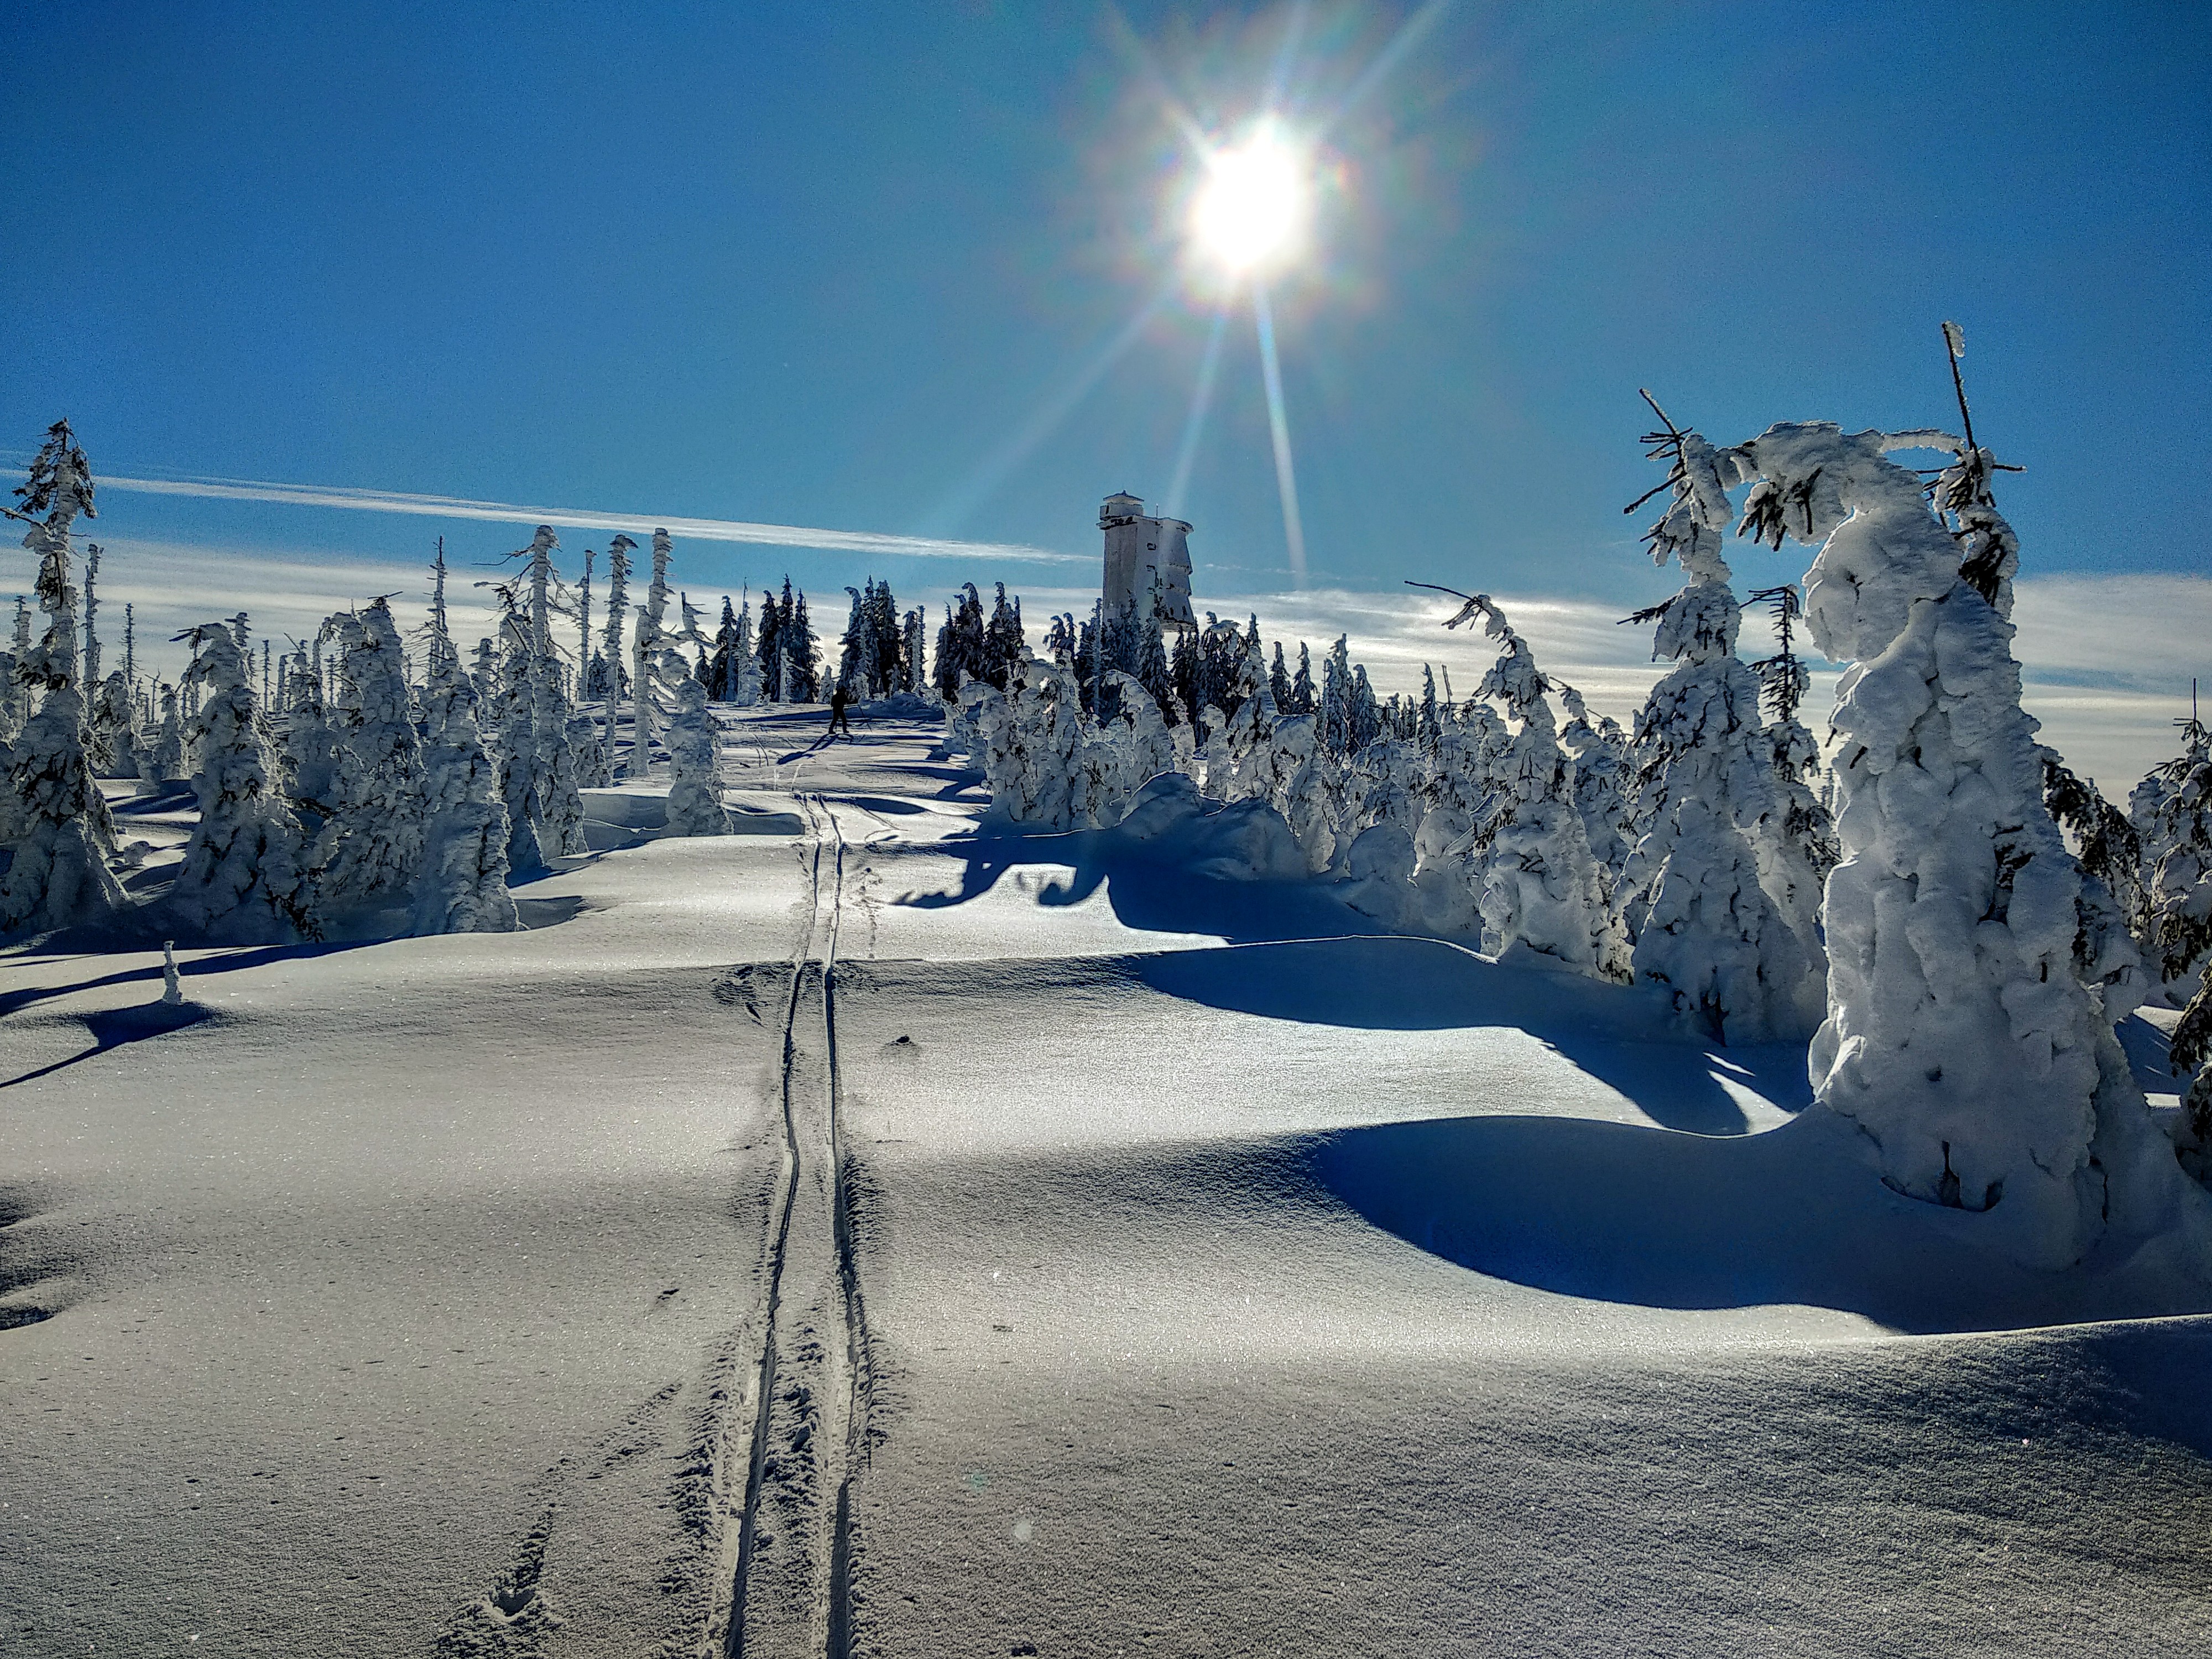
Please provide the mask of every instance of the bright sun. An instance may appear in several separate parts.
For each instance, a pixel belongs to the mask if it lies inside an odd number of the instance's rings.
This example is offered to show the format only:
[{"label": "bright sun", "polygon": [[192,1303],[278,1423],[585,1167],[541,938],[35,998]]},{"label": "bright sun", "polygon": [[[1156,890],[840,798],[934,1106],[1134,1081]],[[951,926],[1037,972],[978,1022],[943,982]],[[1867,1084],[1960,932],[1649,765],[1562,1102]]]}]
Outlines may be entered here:
[{"label": "bright sun", "polygon": [[1271,125],[1263,125],[1239,147],[1215,152],[1206,158],[1207,173],[1193,201],[1191,231],[1200,249],[1231,274],[1242,276],[1281,262],[1296,251],[1307,220],[1310,192],[1301,155]]}]

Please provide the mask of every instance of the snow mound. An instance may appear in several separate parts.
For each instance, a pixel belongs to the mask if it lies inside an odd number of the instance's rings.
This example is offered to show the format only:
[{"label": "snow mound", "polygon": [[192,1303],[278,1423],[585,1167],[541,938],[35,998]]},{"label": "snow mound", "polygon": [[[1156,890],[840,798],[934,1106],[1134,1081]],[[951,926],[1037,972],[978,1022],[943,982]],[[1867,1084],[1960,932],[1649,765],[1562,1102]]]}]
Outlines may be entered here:
[{"label": "snow mound", "polygon": [[2166,1241],[2128,1252],[2106,1246],[2072,1269],[2049,1273],[2018,1264],[1981,1214],[1909,1200],[1881,1183],[1879,1149],[1842,1115],[1817,1107],[1782,1127],[1754,1135],[1717,1137],[1571,1117],[1490,1116],[1400,1123],[1339,1132],[1313,1144],[1313,1168],[1321,1183],[1368,1220],[1423,1249],[1486,1274],[1564,1295],[1677,1310],[1796,1304],[1853,1311],[1891,1329],[1917,1333],[2014,1329],[2061,1323],[2212,1311],[2212,1296]]},{"label": "snow mound", "polygon": [[1144,844],[1152,856],[1202,878],[1256,880],[1301,880],[1307,875],[1304,856],[1287,823],[1264,800],[1251,799],[1223,804],[1200,796],[1196,783],[1185,774],[1170,773],[1155,777],[1139,790],[1133,806],[1111,835],[1121,842]]},{"label": "snow mound", "polygon": [[913,691],[903,690],[860,705],[858,711],[863,717],[942,724],[945,716],[944,705],[935,699]]}]

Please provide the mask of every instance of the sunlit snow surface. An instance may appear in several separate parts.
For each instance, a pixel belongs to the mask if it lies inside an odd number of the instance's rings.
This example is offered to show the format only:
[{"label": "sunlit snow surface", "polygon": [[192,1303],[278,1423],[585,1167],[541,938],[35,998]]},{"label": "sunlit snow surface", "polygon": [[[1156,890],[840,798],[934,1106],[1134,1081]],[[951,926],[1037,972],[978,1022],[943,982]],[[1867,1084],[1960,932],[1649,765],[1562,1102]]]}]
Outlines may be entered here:
[{"label": "sunlit snow surface", "polygon": [[[757,1345],[786,1000],[809,915],[799,792],[820,793],[848,843],[835,993],[846,1142],[874,1387],[853,1506],[854,1651],[864,1654],[2199,1654],[2212,1650],[2212,1322],[2188,1317],[2080,1323],[2193,1307],[2153,1262],[2040,1279],[1983,1256],[1968,1217],[1902,1200],[1806,1102],[1802,1050],[1705,1051],[1667,1036],[1642,997],[1366,929],[1317,890],[1191,879],[1104,836],[1024,838],[979,821],[981,802],[919,729],[878,727],[822,750],[818,715],[738,720],[725,748],[739,836],[656,842],[651,795],[597,801],[592,859],[517,890],[535,932],[295,951],[181,952],[195,1015],[161,1017],[158,954],[0,956],[0,1653],[691,1654],[706,1625],[718,1559],[705,1479],[742,1357]],[[532,1594],[512,1620],[485,1599],[520,1582]]]}]

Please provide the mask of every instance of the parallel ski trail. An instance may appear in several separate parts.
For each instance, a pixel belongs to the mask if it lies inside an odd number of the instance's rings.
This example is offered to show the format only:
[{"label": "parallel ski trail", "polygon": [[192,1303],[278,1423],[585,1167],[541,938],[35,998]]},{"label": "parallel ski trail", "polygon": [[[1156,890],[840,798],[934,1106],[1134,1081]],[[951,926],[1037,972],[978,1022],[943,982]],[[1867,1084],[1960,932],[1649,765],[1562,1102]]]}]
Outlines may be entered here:
[{"label": "parallel ski trail", "polygon": [[[850,1219],[849,1178],[840,1119],[842,1071],[836,1043],[835,992],[848,846],[834,809],[817,793],[794,797],[805,822],[810,914],[792,965],[781,1071],[784,1161],[764,1268],[763,1332],[749,1404],[738,1420],[750,1419],[744,1504],[726,1531],[716,1598],[701,1651],[714,1659],[768,1659],[803,1653],[813,1659],[843,1659],[852,1647],[851,1486],[867,1451],[868,1340]],[[810,1070],[805,1004],[813,969],[820,977],[823,1065],[818,1086]]]},{"label": "parallel ski trail", "polygon": [[807,820],[808,915],[792,959],[781,1060],[781,1103],[784,1143],[774,1221],[763,1275],[766,1289],[761,1347],[752,1377],[750,1423],[743,1503],[734,1525],[726,1528],[702,1656],[741,1655],[746,1599],[763,1474],[776,1365],[776,1329],[781,1301],[781,1282],[800,1172],[800,1157],[793,1095],[797,1027],[801,991],[820,927],[822,846],[805,796],[796,798]]},{"label": "parallel ski trail", "polygon": [[842,1463],[837,1473],[830,1550],[824,1650],[830,1659],[846,1659],[852,1647],[851,1488],[855,1474],[868,1455],[867,1396],[871,1376],[867,1328],[851,1225],[849,1170],[843,1142],[842,1072],[836,1024],[836,953],[841,936],[847,843],[832,809],[823,804],[836,835],[836,893],[823,966],[823,1000],[830,1160],[830,1209],[845,1324],[842,1364],[835,1395],[842,1426],[833,1447]]}]

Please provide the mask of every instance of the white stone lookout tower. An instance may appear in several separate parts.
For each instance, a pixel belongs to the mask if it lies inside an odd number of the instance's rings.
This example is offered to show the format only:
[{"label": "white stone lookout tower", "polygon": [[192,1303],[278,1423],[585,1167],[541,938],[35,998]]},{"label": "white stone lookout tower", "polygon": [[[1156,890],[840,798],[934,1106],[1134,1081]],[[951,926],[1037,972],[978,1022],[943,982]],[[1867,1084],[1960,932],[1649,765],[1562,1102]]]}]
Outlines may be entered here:
[{"label": "white stone lookout tower", "polygon": [[1103,600],[1109,615],[1126,602],[1134,602],[1142,618],[1149,604],[1156,602],[1162,627],[1196,630],[1190,598],[1191,564],[1186,540],[1192,526],[1177,519],[1145,515],[1143,501],[1125,492],[1107,496],[1100,507],[1098,522],[1104,536]]}]

